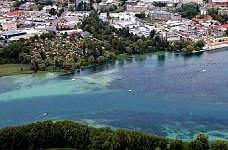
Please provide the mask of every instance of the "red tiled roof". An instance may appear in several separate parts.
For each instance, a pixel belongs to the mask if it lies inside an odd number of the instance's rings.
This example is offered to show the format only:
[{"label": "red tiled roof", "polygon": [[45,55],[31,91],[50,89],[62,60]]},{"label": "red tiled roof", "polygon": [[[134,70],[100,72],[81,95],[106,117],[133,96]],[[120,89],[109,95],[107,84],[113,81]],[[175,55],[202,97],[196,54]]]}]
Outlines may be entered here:
[{"label": "red tiled roof", "polygon": [[228,28],[228,24],[222,24],[224,25],[218,25],[214,27],[221,28]]},{"label": "red tiled roof", "polygon": [[17,10],[18,11],[9,12],[8,11],[7,16],[14,16],[22,14],[21,13],[21,11]]},{"label": "red tiled roof", "polygon": [[192,18],[192,21],[197,21],[195,22],[204,21],[211,20],[213,18],[210,16],[208,16],[204,18]]},{"label": "red tiled roof", "polygon": [[211,2],[212,5],[227,5],[228,3],[228,2]]}]

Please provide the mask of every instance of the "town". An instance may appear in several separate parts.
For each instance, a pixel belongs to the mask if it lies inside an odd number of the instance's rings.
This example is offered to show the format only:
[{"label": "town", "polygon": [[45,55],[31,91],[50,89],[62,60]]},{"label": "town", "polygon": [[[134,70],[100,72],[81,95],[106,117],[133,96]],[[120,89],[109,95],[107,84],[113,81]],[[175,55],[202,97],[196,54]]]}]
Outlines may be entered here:
[{"label": "town", "polygon": [[[1,55],[0,62],[2,64],[16,63],[31,64],[30,70],[46,70],[50,65],[53,70],[57,68],[65,68],[72,69],[103,62],[114,59],[120,54],[134,54],[154,51],[167,50],[175,50],[181,52],[189,52],[193,53],[222,48],[228,46],[228,2],[225,0],[214,0],[210,1],[200,0],[108,0],[101,1],[85,0],[78,1],[74,0],[65,1],[61,0],[53,1],[49,0],[43,1],[11,1],[1,0],[0,10],[0,47],[4,48],[8,46]],[[17,54],[11,54],[12,48],[23,46],[27,46]],[[11,45],[17,41],[22,41],[27,39],[31,40],[20,44]],[[95,18],[89,17],[92,12],[96,12]],[[17,56],[16,60],[9,58]],[[107,27],[104,32],[103,27]],[[115,50],[119,51],[116,54]],[[97,14],[98,20],[96,18]]]},{"label": "town", "polygon": [[[79,33],[84,32],[76,25],[80,25],[83,18],[89,15],[89,11],[93,9],[98,10],[100,13],[99,18],[105,21],[109,21],[111,25],[118,29],[123,27],[129,28],[132,33],[139,36],[148,36],[153,29],[158,32],[169,41],[176,41],[182,39],[193,41],[204,40],[206,44],[204,48],[209,49],[224,47],[228,46],[226,34],[226,29],[228,28],[228,24],[226,24],[228,12],[228,2],[225,0],[212,0],[210,3],[203,0],[145,0],[139,1],[135,0],[121,1],[116,0],[98,1],[94,2],[85,0],[86,1],[54,1],[56,2],[48,1],[41,2],[17,1],[8,1],[2,0],[0,8],[0,26],[1,44],[5,44],[12,41],[18,40],[21,38],[28,38],[35,35],[39,35],[46,32],[53,31],[59,34],[62,33]],[[177,11],[184,5],[191,7],[195,5],[189,5],[191,2],[197,5],[198,12],[189,19],[186,18]],[[222,16],[226,20],[222,23],[216,19],[210,11],[212,9],[217,11],[218,15]],[[196,12],[188,12],[192,14]]]}]

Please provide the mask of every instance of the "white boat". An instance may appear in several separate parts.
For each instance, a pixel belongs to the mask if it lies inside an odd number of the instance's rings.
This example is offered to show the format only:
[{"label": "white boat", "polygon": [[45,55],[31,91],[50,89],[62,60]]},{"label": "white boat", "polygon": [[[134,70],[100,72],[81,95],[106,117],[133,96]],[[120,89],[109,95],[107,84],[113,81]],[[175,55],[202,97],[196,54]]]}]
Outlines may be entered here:
[{"label": "white boat", "polygon": [[206,72],[206,70],[203,70],[203,72]]},{"label": "white boat", "polygon": [[44,116],[48,115],[48,112],[44,112],[43,114]]},{"label": "white boat", "polygon": [[72,79],[72,81],[75,81],[75,79]]},{"label": "white boat", "polygon": [[128,90],[130,92],[133,90]]}]

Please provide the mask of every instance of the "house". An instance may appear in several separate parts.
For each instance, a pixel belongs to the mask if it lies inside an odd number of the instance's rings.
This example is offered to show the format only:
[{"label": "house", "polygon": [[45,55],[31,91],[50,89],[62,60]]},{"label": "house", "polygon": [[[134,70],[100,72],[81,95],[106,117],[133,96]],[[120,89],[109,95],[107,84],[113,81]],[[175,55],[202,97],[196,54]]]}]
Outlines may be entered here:
[{"label": "house", "polygon": [[151,19],[155,20],[159,20],[166,21],[171,19],[171,13],[165,11],[157,10],[153,10],[153,12],[152,10],[150,14],[151,18]]},{"label": "house", "polygon": [[31,10],[29,9],[31,8],[36,4],[31,2],[27,2],[25,3],[20,5],[19,9],[27,10]]},{"label": "house", "polygon": [[136,5],[127,5],[127,11],[130,12],[146,12],[147,11],[147,7],[149,7],[143,3],[139,3]]},{"label": "house", "polygon": [[226,0],[212,0],[211,4],[214,5],[227,5],[228,3],[228,1]]},{"label": "house", "polygon": [[11,18],[16,17],[21,15],[23,13],[19,10],[17,10],[15,11],[6,13],[6,17]]},{"label": "house", "polygon": [[17,30],[17,26],[16,22],[3,20],[0,20],[0,30],[5,31],[13,31]]},{"label": "house", "polygon": [[228,15],[228,7],[219,7],[218,12],[218,14],[223,15]]},{"label": "house", "polygon": [[179,2],[184,3],[190,3],[193,2],[191,3],[203,4],[204,2],[204,0],[182,0]]},{"label": "house", "polygon": [[223,30],[224,31],[228,29],[228,24],[222,24],[224,25],[219,25],[215,26],[215,28],[219,28]]},{"label": "house", "polygon": [[212,17],[210,16],[208,16],[204,18],[192,18],[192,21],[200,23],[208,21],[211,21],[212,19]]}]

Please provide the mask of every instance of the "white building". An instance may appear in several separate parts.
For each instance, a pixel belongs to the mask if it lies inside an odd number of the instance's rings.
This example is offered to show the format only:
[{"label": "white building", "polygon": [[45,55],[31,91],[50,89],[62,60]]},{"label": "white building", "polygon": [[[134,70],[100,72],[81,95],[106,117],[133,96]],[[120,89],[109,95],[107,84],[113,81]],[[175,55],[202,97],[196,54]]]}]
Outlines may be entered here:
[{"label": "white building", "polygon": [[184,3],[191,3],[191,2],[199,4],[203,4],[205,2],[202,0],[182,0],[179,2]]},{"label": "white building", "polygon": [[221,3],[228,4],[228,0],[212,0],[212,3]]},{"label": "white building", "polygon": [[5,31],[13,31],[17,30],[17,27],[16,22],[3,20],[0,20],[0,30]]}]

